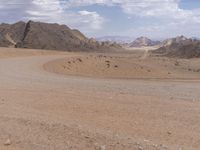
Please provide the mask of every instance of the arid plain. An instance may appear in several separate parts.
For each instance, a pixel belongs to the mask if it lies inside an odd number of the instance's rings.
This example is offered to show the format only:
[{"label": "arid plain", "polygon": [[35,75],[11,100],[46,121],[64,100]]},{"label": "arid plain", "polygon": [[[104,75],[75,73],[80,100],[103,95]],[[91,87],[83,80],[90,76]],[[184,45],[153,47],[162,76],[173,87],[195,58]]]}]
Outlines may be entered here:
[{"label": "arid plain", "polygon": [[200,100],[199,59],[178,59],[154,56],[146,53],[146,51],[119,53],[75,53],[39,50],[30,50],[7,48],[0,48],[0,150],[49,150],[53,149],[62,150],[171,150],[200,150],[200,116]]}]

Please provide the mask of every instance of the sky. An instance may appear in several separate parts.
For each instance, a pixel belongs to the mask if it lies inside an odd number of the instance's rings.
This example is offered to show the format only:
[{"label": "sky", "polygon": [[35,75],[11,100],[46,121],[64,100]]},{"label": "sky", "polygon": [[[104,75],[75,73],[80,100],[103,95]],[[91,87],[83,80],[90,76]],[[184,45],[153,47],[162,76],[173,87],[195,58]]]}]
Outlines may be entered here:
[{"label": "sky", "polygon": [[30,20],[53,23],[65,24],[72,28],[78,29],[89,37],[116,36],[124,36],[133,37],[146,36],[153,39],[163,39],[173,37],[180,35],[184,35],[188,37],[200,37],[200,0],[0,0],[0,23],[13,23],[21,20],[26,21]]}]

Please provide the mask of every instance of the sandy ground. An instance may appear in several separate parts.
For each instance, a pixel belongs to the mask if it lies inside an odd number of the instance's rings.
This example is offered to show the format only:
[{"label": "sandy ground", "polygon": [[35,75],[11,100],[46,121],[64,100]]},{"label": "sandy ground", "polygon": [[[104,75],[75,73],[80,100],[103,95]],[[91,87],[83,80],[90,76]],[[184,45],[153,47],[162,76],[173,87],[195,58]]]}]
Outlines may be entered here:
[{"label": "sandy ground", "polygon": [[[14,48],[6,48],[0,47],[0,58],[7,58],[16,57],[31,56],[35,56],[48,55],[63,54],[63,53],[64,52],[52,51],[54,50],[49,51],[43,50],[25,49],[17,49],[17,50]],[[64,53],[65,55],[66,53],[66,52]]]},{"label": "sandy ground", "polygon": [[87,54],[80,54],[76,56],[66,56],[65,58],[61,59],[54,60],[44,64],[44,68],[49,71],[52,72],[68,75],[83,76],[97,78],[110,78],[133,79],[190,79],[200,79],[200,59],[189,59],[191,60],[183,59],[175,59],[163,57],[149,56],[150,54],[145,50],[144,52],[129,54]]},{"label": "sandy ground", "polygon": [[[14,57],[12,52],[10,57],[0,59],[0,150],[52,150],[56,149],[63,150],[131,150],[200,150],[200,116],[200,82],[196,77],[197,72],[189,73],[190,77],[186,80],[163,80],[123,79],[118,76],[114,79],[108,78],[113,73],[108,73],[104,78],[100,75],[93,77],[82,77],[81,74],[75,76],[73,75],[58,74],[54,72],[44,70],[44,66],[55,61],[59,61],[67,59],[81,58],[85,60],[86,55],[80,54],[65,53],[59,54],[40,54],[40,51],[35,52],[34,57],[30,54],[19,56],[17,50],[13,50],[18,56]],[[193,73],[195,80],[189,80]],[[199,60],[191,60],[192,63]],[[196,68],[198,65],[191,65]],[[185,63],[186,60],[180,60]],[[100,54],[92,54],[96,56]],[[114,61],[118,62],[118,58]],[[183,68],[179,70],[185,71]]]}]

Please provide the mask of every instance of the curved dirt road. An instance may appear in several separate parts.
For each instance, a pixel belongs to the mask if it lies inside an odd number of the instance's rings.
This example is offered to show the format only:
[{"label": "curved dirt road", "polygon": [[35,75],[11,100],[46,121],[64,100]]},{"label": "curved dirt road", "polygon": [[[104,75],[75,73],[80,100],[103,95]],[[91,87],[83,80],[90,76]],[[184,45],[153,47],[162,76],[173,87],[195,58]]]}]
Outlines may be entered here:
[{"label": "curved dirt road", "polygon": [[[0,59],[0,149],[27,150],[31,149],[44,150],[57,149],[61,150],[68,149],[84,149],[88,150],[97,149],[109,149],[113,150],[120,149],[145,149],[149,150],[158,149],[186,149],[195,150],[200,149],[200,127],[199,129],[200,121],[200,82],[196,81],[165,81],[131,80],[98,79],[60,75],[48,72],[42,68],[45,63],[56,59],[70,56],[57,55],[59,56],[41,56],[14,58]],[[4,142],[8,139],[12,141],[7,147]]]}]

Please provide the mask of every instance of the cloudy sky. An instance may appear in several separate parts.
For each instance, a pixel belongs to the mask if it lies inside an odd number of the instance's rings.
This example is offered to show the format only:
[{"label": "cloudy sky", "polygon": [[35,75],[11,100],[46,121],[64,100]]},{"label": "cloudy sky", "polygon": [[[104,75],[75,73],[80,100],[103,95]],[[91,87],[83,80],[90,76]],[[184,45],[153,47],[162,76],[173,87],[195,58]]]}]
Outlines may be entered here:
[{"label": "cloudy sky", "polygon": [[25,21],[30,20],[49,22],[54,22],[67,25],[72,28],[77,28],[90,37],[99,37],[109,35],[115,35],[135,37],[142,36],[147,36],[154,39],[161,39],[181,35],[192,37],[200,37],[200,0],[0,0],[0,22],[12,23],[21,20]]}]

